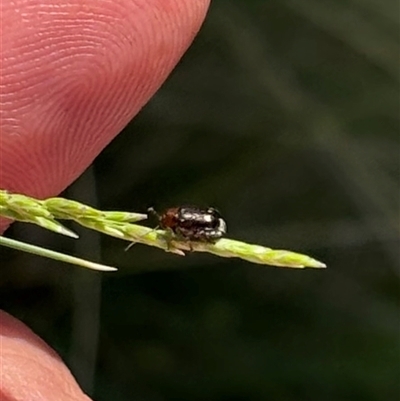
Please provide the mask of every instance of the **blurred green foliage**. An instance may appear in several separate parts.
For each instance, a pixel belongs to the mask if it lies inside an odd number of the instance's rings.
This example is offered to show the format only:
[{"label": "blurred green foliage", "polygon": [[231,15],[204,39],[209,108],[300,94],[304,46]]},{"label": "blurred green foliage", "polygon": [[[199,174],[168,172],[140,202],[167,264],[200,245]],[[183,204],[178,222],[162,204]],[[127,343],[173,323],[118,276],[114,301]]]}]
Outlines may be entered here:
[{"label": "blurred green foliage", "polygon": [[388,0],[314,0],[230,1],[214,0],[201,33],[165,85],[138,116],[96,161],[93,170],[68,191],[68,196],[107,209],[138,211],[188,203],[217,206],[226,218],[230,237],[310,254],[328,263],[328,270],[294,271],[254,266],[244,262],[194,254],[183,258],[136,245],[125,254],[123,242],[81,231],[81,245],[27,226],[15,225],[9,234],[22,238],[34,235],[41,244],[75,252],[85,257],[102,258],[103,262],[121,267],[117,274],[105,275],[68,269],[28,256],[0,250],[9,267],[3,267],[2,307],[22,319],[63,355],[80,382],[99,401],[161,400],[176,401],[280,401],[399,400],[399,102],[399,4]]}]

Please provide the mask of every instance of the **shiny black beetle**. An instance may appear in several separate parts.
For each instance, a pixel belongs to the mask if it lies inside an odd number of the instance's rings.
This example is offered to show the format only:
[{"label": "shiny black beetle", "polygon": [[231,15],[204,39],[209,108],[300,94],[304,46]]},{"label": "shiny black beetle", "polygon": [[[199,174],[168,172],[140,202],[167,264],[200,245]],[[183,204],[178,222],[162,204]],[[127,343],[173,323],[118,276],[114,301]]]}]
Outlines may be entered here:
[{"label": "shiny black beetle", "polygon": [[163,229],[172,231],[175,236],[179,239],[188,241],[214,242],[226,235],[227,227],[225,221],[217,210],[213,208],[201,208],[193,206],[181,206],[167,209],[161,214],[156,213],[153,208],[149,208],[148,212],[156,215],[159,221],[159,226]]}]

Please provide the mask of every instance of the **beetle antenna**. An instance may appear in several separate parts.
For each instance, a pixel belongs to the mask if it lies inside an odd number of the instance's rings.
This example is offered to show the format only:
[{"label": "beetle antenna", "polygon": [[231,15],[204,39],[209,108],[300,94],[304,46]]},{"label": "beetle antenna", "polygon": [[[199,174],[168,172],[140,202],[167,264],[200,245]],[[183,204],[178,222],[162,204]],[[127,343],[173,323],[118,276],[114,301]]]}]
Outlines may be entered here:
[{"label": "beetle antenna", "polygon": [[[159,221],[161,216],[157,213],[153,207],[150,207],[147,209],[148,215],[152,215],[156,217]],[[132,246],[136,244],[136,242],[131,242],[125,249],[125,251],[128,251]],[[159,229],[160,227],[159,225],[149,232],[150,233],[151,233]],[[142,237],[146,235],[148,234],[148,233],[146,234],[145,233]]]},{"label": "beetle antenna", "polygon": [[153,207],[149,207],[147,210],[148,214],[157,217],[157,218],[159,221],[161,217]]}]

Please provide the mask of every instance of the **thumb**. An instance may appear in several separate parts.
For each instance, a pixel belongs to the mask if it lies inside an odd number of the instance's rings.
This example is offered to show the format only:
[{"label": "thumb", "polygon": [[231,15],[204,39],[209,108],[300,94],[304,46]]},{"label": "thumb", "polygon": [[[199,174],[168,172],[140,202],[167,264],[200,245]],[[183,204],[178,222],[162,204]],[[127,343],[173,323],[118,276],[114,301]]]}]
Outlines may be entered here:
[{"label": "thumb", "polygon": [[0,311],[0,365],[1,369],[0,392],[0,399],[4,401],[26,400],[35,401],[51,400],[64,401],[89,401],[88,397],[83,394],[70,372],[54,351],[50,349],[47,345],[28,328],[20,322],[9,315]]},{"label": "thumb", "polygon": [[38,197],[48,197],[59,193],[87,168],[96,156],[133,117],[160,86],[189,45],[204,19],[209,0],[69,0],[61,2],[53,0],[2,0],[0,12],[1,39],[0,154],[0,187]]}]

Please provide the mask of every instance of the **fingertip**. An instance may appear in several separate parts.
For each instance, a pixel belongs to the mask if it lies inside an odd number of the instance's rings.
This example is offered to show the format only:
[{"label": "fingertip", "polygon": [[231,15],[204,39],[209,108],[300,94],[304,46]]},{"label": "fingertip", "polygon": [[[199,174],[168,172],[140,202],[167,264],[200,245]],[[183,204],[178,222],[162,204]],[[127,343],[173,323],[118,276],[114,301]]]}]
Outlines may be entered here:
[{"label": "fingertip", "polygon": [[50,400],[65,401],[63,400],[89,401],[88,397],[82,392],[69,370],[58,355],[42,340],[25,325],[7,313],[0,311],[0,338],[1,344],[0,351],[1,367],[0,400],[24,400],[37,401]]},{"label": "fingertip", "polygon": [[111,1],[87,0],[83,1],[71,0],[61,3],[51,0],[3,1],[0,17],[2,21],[2,62],[1,71],[3,90],[1,104],[2,119],[0,187],[39,197],[51,196],[59,193],[82,173],[99,153],[122,129],[143,106],[161,85],[189,45],[199,29],[207,11],[209,0],[119,0]]}]

